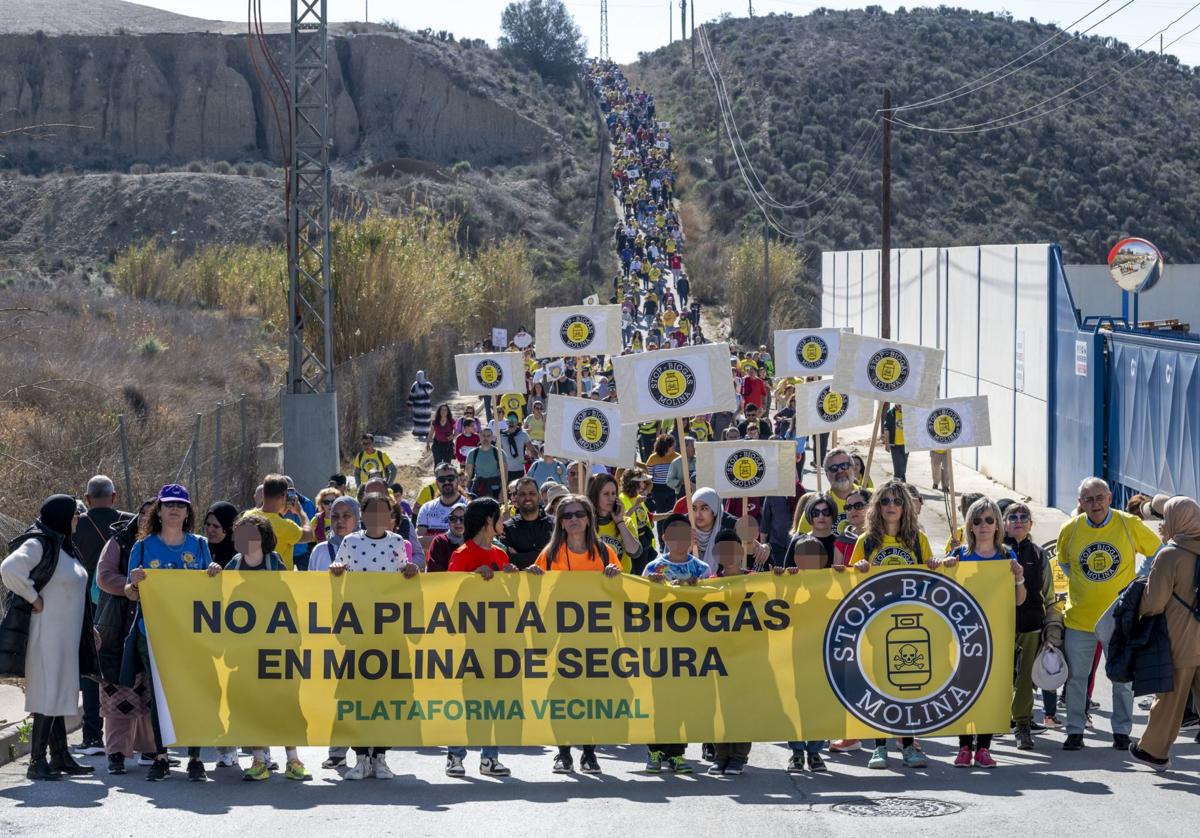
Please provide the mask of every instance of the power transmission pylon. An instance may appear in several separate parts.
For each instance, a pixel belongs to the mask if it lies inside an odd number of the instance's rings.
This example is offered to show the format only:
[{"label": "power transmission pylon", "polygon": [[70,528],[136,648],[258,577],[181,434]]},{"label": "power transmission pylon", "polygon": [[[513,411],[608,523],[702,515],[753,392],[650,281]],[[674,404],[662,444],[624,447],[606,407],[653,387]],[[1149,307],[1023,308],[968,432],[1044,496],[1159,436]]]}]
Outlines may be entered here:
[{"label": "power transmission pylon", "polygon": [[600,59],[605,61],[609,60],[608,14],[607,0],[600,0]]},{"label": "power transmission pylon", "polygon": [[288,260],[289,282],[288,307],[288,377],[283,406],[284,467],[302,492],[314,493],[340,465],[336,396],[333,361],[333,294],[331,270],[330,199],[331,188],[328,63],[327,0],[291,0],[290,73],[292,134],[288,157],[291,200],[288,215]]},{"label": "power transmission pylon", "polygon": [[750,18],[754,18],[753,0],[748,0],[748,14]]}]

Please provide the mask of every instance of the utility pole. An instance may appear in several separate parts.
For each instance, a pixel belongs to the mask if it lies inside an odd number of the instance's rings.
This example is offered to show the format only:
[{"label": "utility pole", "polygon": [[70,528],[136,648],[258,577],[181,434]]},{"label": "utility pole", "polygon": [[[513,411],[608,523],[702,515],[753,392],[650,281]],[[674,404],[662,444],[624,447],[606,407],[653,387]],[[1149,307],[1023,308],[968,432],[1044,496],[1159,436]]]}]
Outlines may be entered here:
[{"label": "utility pole", "polygon": [[369,0],[364,0],[364,22],[369,23]]},{"label": "utility pole", "polygon": [[754,18],[753,0],[748,0],[749,11],[748,12],[750,18]]},{"label": "utility pole", "polygon": [[609,58],[608,17],[608,11],[607,0],[600,0],[600,59],[606,62]]},{"label": "utility pole", "polygon": [[327,0],[291,0],[290,43],[291,142],[288,151],[289,201],[288,210],[288,381],[282,402],[284,466],[301,492],[315,492],[340,465],[337,400],[334,376],[330,212],[331,168],[330,100],[328,78]]},{"label": "utility pole", "polygon": [[668,0],[667,4],[668,8],[669,36],[668,44],[673,43],[673,9],[671,0]]},{"label": "utility pole", "polygon": [[681,40],[687,40],[687,0],[680,0],[681,26]]},{"label": "utility pole", "polygon": [[[692,70],[694,74],[696,68],[695,41],[695,19],[694,0],[691,0],[691,56]],[[681,7],[685,1],[681,0]]]},{"label": "utility pole", "polygon": [[767,217],[764,213],[763,234],[763,281],[764,303],[766,311],[766,316],[764,320],[765,332],[761,345],[771,345],[771,305],[769,259],[769,226]]},{"label": "utility pole", "polygon": [[891,88],[885,88],[884,92],[882,116],[883,122],[881,203],[882,229],[882,253],[880,279],[880,337],[890,338],[891,301],[890,296],[891,204],[892,156],[891,158],[892,119]]}]

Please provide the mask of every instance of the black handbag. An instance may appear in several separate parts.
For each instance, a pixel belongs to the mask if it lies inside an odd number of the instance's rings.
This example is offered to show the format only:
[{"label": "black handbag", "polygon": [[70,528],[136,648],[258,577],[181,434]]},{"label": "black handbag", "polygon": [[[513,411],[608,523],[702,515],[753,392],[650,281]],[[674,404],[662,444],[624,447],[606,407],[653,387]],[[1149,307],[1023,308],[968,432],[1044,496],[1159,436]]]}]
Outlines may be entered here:
[{"label": "black handbag", "polygon": [[[31,624],[32,610],[31,604],[10,590],[5,597],[4,617],[0,621],[0,677],[25,678],[25,664]],[[34,589],[40,592],[50,580],[56,569],[60,545],[53,539],[39,533],[17,538],[10,547],[14,549],[25,540],[36,538],[42,542],[43,555],[30,574]]]}]

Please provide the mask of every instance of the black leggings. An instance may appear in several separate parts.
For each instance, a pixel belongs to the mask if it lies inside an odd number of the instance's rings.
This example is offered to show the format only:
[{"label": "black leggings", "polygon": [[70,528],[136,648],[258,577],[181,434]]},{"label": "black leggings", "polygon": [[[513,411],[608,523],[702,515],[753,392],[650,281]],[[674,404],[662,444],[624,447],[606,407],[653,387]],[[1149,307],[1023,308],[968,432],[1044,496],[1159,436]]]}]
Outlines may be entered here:
[{"label": "black leggings", "polygon": [[980,734],[976,735],[959,735],[959,747],[973,750],[984,749],[990,749],[993,735],[991,734]]},{"label": "black leggings", "polygon": [[[914,744],[914,737],[902,737],[900,740],[903,748],[907,748]],[[888,738],[875,738],[875,747],[885,747],[888,741]]]},{"label": "black leggings", "polygon": [[386,746],[381,747],[377,746],[352,746],[357,758],[368,757],[372,758],[385,755],[388,749]]}]

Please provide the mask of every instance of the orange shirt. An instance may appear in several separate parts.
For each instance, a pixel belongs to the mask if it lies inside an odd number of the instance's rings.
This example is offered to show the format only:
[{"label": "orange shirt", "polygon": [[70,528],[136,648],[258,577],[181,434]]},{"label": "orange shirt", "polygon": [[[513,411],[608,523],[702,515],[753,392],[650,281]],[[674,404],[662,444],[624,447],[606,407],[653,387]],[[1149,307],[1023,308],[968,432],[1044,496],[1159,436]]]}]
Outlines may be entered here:
[{"label": "orange shirt", "polygon": [[547,552],[548,546],[541,551],[534,564],[544,570],[602,571],[605,565],[612,565],[620,569],[620,563],[615,552],[612,547],[605,543],[597,541],[597,546],[607,557],[607,562],[601,562],[594,553],[577,553],[568,549],[565,543],[560,549],[552,562],[548,562]]}]

